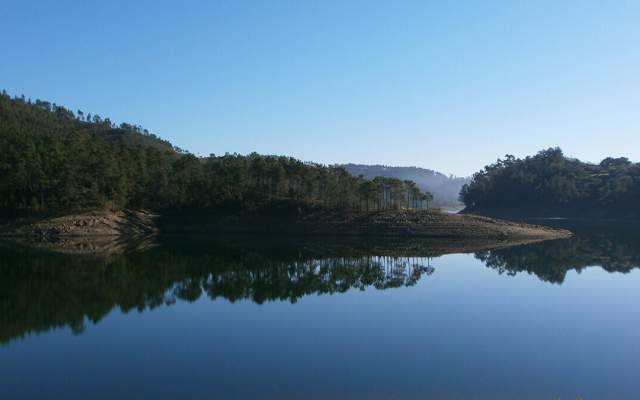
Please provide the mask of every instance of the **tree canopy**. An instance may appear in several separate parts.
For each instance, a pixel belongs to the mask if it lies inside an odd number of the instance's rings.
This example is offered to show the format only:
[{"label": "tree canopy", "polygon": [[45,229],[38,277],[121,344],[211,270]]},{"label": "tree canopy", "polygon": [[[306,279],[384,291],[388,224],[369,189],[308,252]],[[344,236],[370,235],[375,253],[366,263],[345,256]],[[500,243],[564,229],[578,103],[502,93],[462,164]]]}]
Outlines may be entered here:
[{"label": "tree canopy", "polygon": [[566,157],[560,148],[550,148],[531,156],[521,159],[508,155],[473,175],[473,180],[462,188],[460,199],[471,209],[526,208],[538,208],[605,209],[619,211],[623,210],[637,212],[640,205],[640,164],[631,162],[626,158],[607,158],[598,164],[586,163],[576,159]]},{"label": "tree canopy", "polygon": [[0,97],[0,209],[3,213],[36,212],[41,213],[93,208],[208,209],[231,206],[250,207],[259,206],[274,200],[286,199],[332,207],[347,207],[364,210],[391,208],[428,208],[431,195],[420,190],[412,181],[379,177],[372,179],[351,175],[344,168],[307,162],[284,156],[227,154],[219,156],[198,157],[173,146],[139,126],[123,123],[117,126],[108,119],[79,110],[75,113],[63,107],[44,101],[9,96],[3,91]]}]

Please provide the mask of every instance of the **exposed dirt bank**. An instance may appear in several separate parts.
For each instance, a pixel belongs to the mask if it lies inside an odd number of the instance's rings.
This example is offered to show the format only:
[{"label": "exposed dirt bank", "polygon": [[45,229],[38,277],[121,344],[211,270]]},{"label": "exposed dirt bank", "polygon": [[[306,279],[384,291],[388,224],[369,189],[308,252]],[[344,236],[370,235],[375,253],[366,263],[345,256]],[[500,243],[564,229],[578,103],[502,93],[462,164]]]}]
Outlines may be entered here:
[{"label": "exposed dirt bank", "polygon": [[0,225],[0,236],[21,237],[49,237],[112,236],[122,237],[151,236],[158,233],[156,222],[157,216],[144,211],[123,210],[114,212],[108,211],[95,211],[54,217],[38,218],[25,218],[6,221]]},{"label": "exposed dirt bank", "polygon": [[309,212],[284,213],[273,210],[267,213],[263,212],[245,213],[220,217],[191,217],[187,216],[162,218],[158,220],[161,232],[200,233],[214,232],[219,233],[273,233],[319,235],[379,236],[405,236],[466,239],[470,238],[489,239],[550,239],[571,237],[570,231],[541,226],[497,220],[492,218],[470,215],[460,215],[443,213],[436,211],[414,210],[389,210],[367,213],[325,210],[320,209]]},{"label": "exposed dirt bank", "polygon": [[459,212],[463,214],[480,215],[517,221],[529,221],[537,219],[565,219],[575,221],[627,221],[640,221],[640,214],[632,210],[618,209],[595,208],[560,207],[546,208],[542,207],[538,208],[522,207],[524,208],[466,208]]},{"label": "exposed dirt bank", "polygon": [[214,249],[224,249],[225,254],[281,255],[293,253],[313,258],[340,257],[353,257],[369,255],[396,257],[436,257],[447,254],[470,253],[486,250],[494,250],[513,246],[540,242],[544,239],[531,239],[509,240],[473,238],[467,239],[398,236],[394,237],[369,237],[364,240],[356,236],[304,236],[264,235],[223,234],[217,235],[161,236],[158,241],[158,246],[171,246],[194,254],[210,252]]},{"label": "exposed dirt bank", "polygon": [[163,234],[242,233],[353,236],[390,236],[468,239],[490,239],[507,240],[538,239],[542,240],[571,237],[570,231],[542,226],[511,222],[473,215],[459,215],[423,210],[389,210],[366,213],[316,208],[304,210],[287,207],[273,208],[219,215],[200,215],[158,216],[142,211],[95,212],[34,220],[15,220],[0,226],[0,236],[25,237],[29,236],[50,237],[101,236],[136,237]]},{"label": "exposed dirt bank", "polygon": [[365,240],[355,236],[312,236],[270,235],[215,234],[211,235],[172,235],[122,238],[118,236],[81,236],[39,237],[25,236],[6,238],[0,237],[0,249],[5,248],[13,250],[20,248],[76,256],[104,257],[144,252],[156,247],[168,247],[182,250],[186,249],[194,254],[224,252],[276,255],[286,254],[294,247],[297,253],[315,254],[319,258],[334,256],[358,256],[371,255],[395,257],[438,257],[446,254],[471,253],[539,242],[545,239],[463,239],[416,237],[399,236],[395,237],[369,237]]}]

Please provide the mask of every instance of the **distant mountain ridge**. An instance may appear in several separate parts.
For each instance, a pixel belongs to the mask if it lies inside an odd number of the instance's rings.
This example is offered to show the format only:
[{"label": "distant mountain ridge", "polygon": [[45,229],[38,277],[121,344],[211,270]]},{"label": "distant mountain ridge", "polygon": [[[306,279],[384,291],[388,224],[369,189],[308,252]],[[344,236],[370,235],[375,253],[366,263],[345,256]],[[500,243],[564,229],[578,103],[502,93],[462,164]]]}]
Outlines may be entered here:
[{"label": "distant mountain ridge", "polygon": [[355,176],[361,175],[368,179],[372,179],[377,176],[380,176],[414,181],[421,190],[431,192],[434,197],[434,205],[440,207],[461,207],[462,203],[459,200],[459,194],[464,184],[470,183],[470,178],[449,176],[433,170],[412,166],[408,167],[356,164],[350,163],[342,165],[349,173]]}]

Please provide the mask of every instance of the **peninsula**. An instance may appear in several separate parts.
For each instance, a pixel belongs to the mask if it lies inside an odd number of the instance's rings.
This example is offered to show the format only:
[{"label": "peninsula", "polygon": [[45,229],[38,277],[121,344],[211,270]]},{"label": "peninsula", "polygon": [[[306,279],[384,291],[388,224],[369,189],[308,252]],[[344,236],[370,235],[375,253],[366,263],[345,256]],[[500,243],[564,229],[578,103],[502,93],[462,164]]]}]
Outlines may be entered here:
[{"label": "peninsula", "polygon": [[0,154],[0,235],[7,237],[28,237],[115,236],[124,238],[168,234],[218,233],[250,233],[306,235],[407,236],[447,238],[474,238],[507,240],[563,238],[571,234],[566,231],[469,215],[454,215],[432,208],[439,199],[413,181],[389,176],[354,176],[342,166],[311,163],[284,156],[224,154],[200,157],[183,150],[135,125],[124,123],[116,125],[108,119],[80,111],[75,112],[46,101],[12,97],[3,92],[0,96],[0,139],[3,150]]}]

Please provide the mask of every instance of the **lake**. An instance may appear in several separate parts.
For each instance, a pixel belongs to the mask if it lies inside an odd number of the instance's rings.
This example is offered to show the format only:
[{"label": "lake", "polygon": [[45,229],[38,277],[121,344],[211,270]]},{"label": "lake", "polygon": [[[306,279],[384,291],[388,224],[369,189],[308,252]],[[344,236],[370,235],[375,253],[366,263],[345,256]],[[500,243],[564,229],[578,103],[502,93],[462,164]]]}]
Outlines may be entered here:
[{"label": "lake", "polygon": [[0,399],[12,399],[468,399],[633,399],[640,393],[640,239],[633,229],[581,228],[576,238],[487,250],[472,244],[422,240],[382,240],[323,238],[173,238],[126,249],[124,254],[79,255],[4,243],[0,251]]}]

